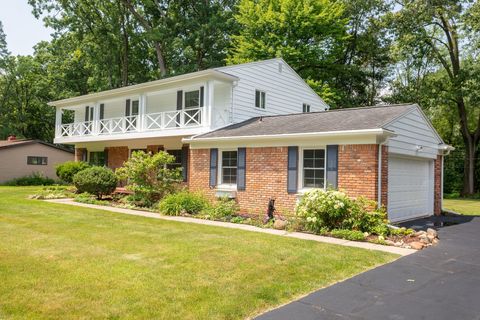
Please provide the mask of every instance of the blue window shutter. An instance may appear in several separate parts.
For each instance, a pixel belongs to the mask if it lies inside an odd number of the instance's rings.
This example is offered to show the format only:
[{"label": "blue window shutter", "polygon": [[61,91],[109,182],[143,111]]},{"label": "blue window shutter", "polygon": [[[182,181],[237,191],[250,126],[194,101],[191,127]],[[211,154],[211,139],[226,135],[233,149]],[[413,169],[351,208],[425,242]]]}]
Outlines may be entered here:
[{"label": "blue window shutter", "polygon": [[187,146],[183,146],[182,149],[182,155],[181,159],[182,167],[182,174],[183,180],[185,183],[188,179],[188,165],[189,147]]},{"label": "blue window shutter", "polygon": [[125,116],[128,116],[126,117],[130,116],[131,112],[130,107],[130,99],[126,99],[125,112]]},{"label": "blue window shutter", "polygon": [[204,107],[204,86],[201,86],[200,89],[200,107]]},{"label": "blue window shutter", "polygon": [[238,148],[237,155],[237,190],[245,190],[246,186],[246,148]]},{"label": "blue window shutter", "polygon": [[214,188],[217,184],[217,177],[218,157],[218,149],[214,148],[213,148],[211,149],[210,150],[210,179],[209,183],[210,187]]},{"label": "blue window shutter", "polygon": [[327,145],[327,169],[326,176],[327,184],[327,188],[332,188],[337,189],[338,185],[338,145]]},{"label": "blue window shutter", "polygon": [[287,192],[290,193],[295,193],[297,192],[298,180],[298,147],[296,146],[291,146],[289,147],[288,148],[288,156],[287,179]]},{"label": "blue window shutter", "polygon": [[85,122],[89,121],[90,120],[89,117],[90,113],[89,111],[90,107],[88,106],[86,106],[85,109]]},{"label": "blue window shutter", "polygon": [[101,104],[100,105],[100,120],[103,120],[104,118],[104,109],[105,105],[103,103]]}]

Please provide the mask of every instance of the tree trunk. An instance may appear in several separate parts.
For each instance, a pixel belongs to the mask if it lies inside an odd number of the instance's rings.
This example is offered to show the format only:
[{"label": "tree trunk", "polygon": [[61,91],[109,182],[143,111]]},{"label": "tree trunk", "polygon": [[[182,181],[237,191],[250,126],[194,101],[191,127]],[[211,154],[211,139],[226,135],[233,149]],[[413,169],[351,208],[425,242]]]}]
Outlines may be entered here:
[{"label": "tree trunk", "polygon": [[470,195],[474,194],[476,190],[475,171],[475,160],[476,150],[478,145],[478,141],[475,141],[473,136],[470,136],[469,139],[464,139],[466,151],[464,162],[464,183],[462,195]]}]

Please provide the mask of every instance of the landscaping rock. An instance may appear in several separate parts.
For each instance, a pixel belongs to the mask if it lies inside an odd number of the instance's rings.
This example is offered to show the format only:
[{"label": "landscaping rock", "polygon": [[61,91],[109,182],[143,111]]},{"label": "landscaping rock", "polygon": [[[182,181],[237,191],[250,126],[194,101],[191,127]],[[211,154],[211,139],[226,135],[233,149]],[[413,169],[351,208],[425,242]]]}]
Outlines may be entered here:
[{"label": "landscaping rock", "polygon": [[417,231],[414,235],[417,237],[420,237],[424,235],[426,235],[426,231],[420,230],[421,231]]},{"label": "landscaping rock", "polygon": [[385,244],[392,246],[395,246],[395,242],[391,240],[387,240],[389,239],[385,240]]},{"label": "landscaping rock", "polygon": [[428,237],[429,242],[431,242],[437,238],[435,236],[431,234],[427,234],[427,239]]},{"label": "landscaping rock", "polygon": [[427,235],[429,235],[434,238],[437,238],[438,236],[438,234],[436,230],[431,228],[428,228],[427,231]]},{"label": "landscaping rock", "polygon": [[432,243],[433,245],[438,244],[439,240],[435,238],[436,239],[433,239]]},{"label": "landscaping rock", "polygon": [[394,245],[394,246],[398,247],[402,247],[404,244],[404,242],[402,241],[397,241],[399,242],[395,242]]},{"label": "landscaping rock", "polygon": [[419,250],[424,249],[422,248],[426,245],[425,244],[421,242],[416,241],[414,242],[409,243],[409,245],[412,249]]},{"label": "landscaping rock", "polygon": [[274,229],[280,230],[284,230],[286,228],[287,222],[288,221],[282,220],[277,219],[276,221],[275,219],[274,226],[273,224]]}]

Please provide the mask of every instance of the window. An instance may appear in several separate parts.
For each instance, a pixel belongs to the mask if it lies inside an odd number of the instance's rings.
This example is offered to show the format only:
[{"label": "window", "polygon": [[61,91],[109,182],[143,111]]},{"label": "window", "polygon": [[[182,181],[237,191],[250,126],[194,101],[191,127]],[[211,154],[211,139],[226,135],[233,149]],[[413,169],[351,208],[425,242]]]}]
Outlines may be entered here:
[{"label": "window", "polygon": [[258,108],[265,109],[266,94],[264,91],[256,90],[255,93],[255,106]]},{"label": "window", "polygon": [[30,165],[47,165],[48,163],[48,159],[47,157],[35,156],[28,156],[27,159],[27,164]]},{"label": "window", "polygon": [[100,166],[106,166],[105,152],[101,151],[103,152],[90,152],[89,161],[89,162],[91,165]]},{"label": "window", "polygon": [[198,90],[194,90],[196,91],[191,91],[185,92],[185,109],[194,108],[198,108],[200,105],[200,91]]},{"label": "window", "polygon": [[303,113],[309,113],[310,111],[310,105],[305,103],[303,103]]},{"label": "window", "polygon": [[236,184],[237,178],[237,151],[222,151],[221,166],[221,178],[223,184]]},{"label": "window", "polygon": [[325,181],[325,150],[321,149],[304,149],[303,152],[303,188],[323,188]]},{"label": "window", "polygon": [[166,151],[171,155],[173,155],[175,158],[174,162],[167,165],[168,170],[169,169],[182,168],[182,150],[170,150]]}]

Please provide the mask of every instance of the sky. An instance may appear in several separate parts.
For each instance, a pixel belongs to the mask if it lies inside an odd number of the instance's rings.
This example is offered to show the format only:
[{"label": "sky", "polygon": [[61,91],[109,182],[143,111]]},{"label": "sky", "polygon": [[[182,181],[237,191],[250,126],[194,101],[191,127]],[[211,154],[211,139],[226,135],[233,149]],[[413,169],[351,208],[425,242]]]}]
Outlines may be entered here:
[{"label": "sky", "polygon": [[41,20],[36,19],[31,12],[31,7],[26,0],[0,0],[0,20],[3,24],[3,28],[6,35],[6,39],[9,51],[14,55],[30,55],[34,53],[33,46],[43,40],[50,40],[53,30],[46,28]]}]

